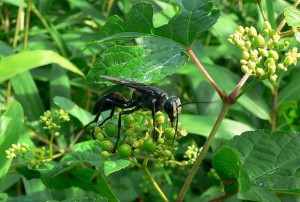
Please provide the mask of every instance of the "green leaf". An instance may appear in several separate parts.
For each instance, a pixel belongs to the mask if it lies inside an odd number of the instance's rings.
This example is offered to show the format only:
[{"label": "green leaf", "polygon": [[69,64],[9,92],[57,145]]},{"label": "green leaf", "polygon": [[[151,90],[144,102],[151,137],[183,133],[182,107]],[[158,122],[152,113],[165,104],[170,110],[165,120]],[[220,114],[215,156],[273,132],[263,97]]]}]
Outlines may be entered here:
[{"label": "green leaf", "polygon": [[73,102],[70,100],[66,98],[58,96],[57,95],[54,99],[54,103],[66,111],[70,114],[75,117],[84,125],[88,124],[94,117],[87,111],[81,108]]},{"label": "green leaf", "polygon": [[122,159],[118,159],[120,160],[112,161],[105,161],[104,164],[104,168],[103,166],[104,173],[106,177],[112,173],[116,172],[127,167],[131,164],[131,161]]},{"label": "green leaf", "polygon": [[287,102],[295,100],[299,100],[300,98],[300,83],[297,76],[295,76],[279,93],[278,100],[278,106],[280,106]]},{"label": "green leaf", "polygon": [[228,147],[224,146],[219,149],[214,153],[212,161],[213,166],[218,174],[220,178],[223,183],[225,192],[227,194],[233,194],[238,192],[239,184],[238,180],[240,168],[238,156],[234,150]]},{"label": "green leaf", "polygon": [[94,197],[73,197],[75,198],[71,198],[64,200],[60,201],[63,202],[108,202],[108,199],[103,197],[96,197],[98,198]]},{"label": "green leaf", "polygon": [[13,89],[16,95],[19,102],[20,102],[24,109],[25,114],[28,118],[30,121],[34,121],[39,120],[40,116],[42,115],[44,111],[44,107],[36,85],[34,80],[29,72],[24,72],[15,76],[10,79]]},{"label": "green leaf", "polygon": [[34,68],[40,67],[46,65],[53,63],[58,63],[61,67],[73,72],[82,76],[84,76],[83,72],[82,72],[68,60],[55,52],[47,50],[36,50],[34,51],[27,51],[19,53],[6,57],[2,58],[2,60],[0,60],[0,83],[18,74]]},{"label": "green leaf", "polygon": [[280,131],[272,133],[266,130],[257,130],[252,132],[246,132],[239,136],[234,137],[232,140],[228,141],[225,145],[235,149],[237,153],[242,166],[248,174],[251,184],[257,186],[270,190],[287,193],[300,193],[300,149],[300,134],[297,132],[286,132]]},{"label": "green leaf", "polygon": [[76,186],[86,191],[92,191],[101,195],[102,196],[106,197],[110,201],[115,202],[119,201],[109,187],[105,179],[105,178],[98,174],[96,179],[97,181],[96,185],[93,181],[96,175],[94,170],[82,169],[78,170],[75,170],[71,172],[73,180],[71,181],[73,186]]},{"label": "green leaf", "polygon": [[300,26],[300,11],[296,8],[291,6],[286,8],[285,9],[284,14],[287,22],[289,26],[291,26],[296,38],[299,43],[300,41],[300,33],[297,28]]},{"label": "green leaf", "polygon": [[66,162],[79,163],[87,163],[91,165],[92,166],[100,167],[102,166],[104,161],[101,154],[102,151],[101,146],[99,141],[91,140],[87,141],[76,144],[72,147],[72,151],[66,154],[63,158],[61,162],[61,163],[65,164]]},{"label": "green leaf", "polygon": [[119,78],[125,78],[137,82],[153,83],[161,79],[178,71],[186,62],[188,60],[188,56],[183,52],[183,48],[182,46],[167,39],[156,37],[147,37],[142,45],[130,46],[117,46],[109,48],[103,52],[95,63],[93,68],[89,72],[87,78],[87,83],[101,83],[100,75],[108,75]]},{"label": "green leaf", "polygon": [[5,3],[20,7],[26,8],[27,7],[27,3],[21,0],[2,0],[2,3]]},{"label": "green leaf", "polygon": [[7,173],[12,160],[7,158],[6,155],[5,150],[6,150],[11,147],[12,144],[16,144],[18,142],[23,126],[24,117],[24,113],[21,105],[16,101],[12,101],[9,107],[5,113],[0,117],[0,160],[1,158],[0,165],[0,182],[2,181],[4,177]]},{"label": "green leaf", "polygon": [[143,2],[135,4],[128,13],[126,21],[122,21],[119,17],[115,16],[111,17],[102,28],[99,42],[105,42],[114,40],[118,40],[126,38],[134,38],[149,35],[154,35],[159,36],[173,40],[185,46],[185,47],[189,46],[200,33],[210,28],[217,20],[220,14],[219,10],[212,10],[213,5],[212,1],[202,0],[188,0],[190,1],[177,0],[179,7],[179,12],[170,19],[169,23],[158,28],[154,28],[152,20],[153,18],[153,8],[151,4]]},{"label": "green leaf", "polygon": [[[185,114],[181,114],[180,116],[179,114],[179,120],[182,124],[183,128],[185,129],[190,133],[202,135],[208,137],[209,134],[217,118],[215,117],[204,116],[196,115]],[[216,135],[216,138],[221,139],[228,139],[240,134],[246,131],[253,130],[253,128],[245,124],[235,121],[227,119],[224,119],[221,126]]]},{"label": "green leaf", "polygon": [[176,0],[180,8],[179,12],[175,16],[171,18],[168,24],[158,28],[155,32],[158,35],[173,39],[173,40],[186,46],[190,46],[196,37],[202,32],[207,30],[215,24],[220,15],[219,10],[212,10],[213,6],[212,1],[204,0],[188,0],[190,1],[182,0]]},{"label": "green leaf", "polygon": [[239,184],[240,182],[240,190],[238,194],[238,198],[243,200],[250,201],[255,201],[274,202],[280,202],[281,200],[273,193],[261,187],[257,186],[251,186],[251,183],[249,177],[247,173],[244,169],[240,169]]}]

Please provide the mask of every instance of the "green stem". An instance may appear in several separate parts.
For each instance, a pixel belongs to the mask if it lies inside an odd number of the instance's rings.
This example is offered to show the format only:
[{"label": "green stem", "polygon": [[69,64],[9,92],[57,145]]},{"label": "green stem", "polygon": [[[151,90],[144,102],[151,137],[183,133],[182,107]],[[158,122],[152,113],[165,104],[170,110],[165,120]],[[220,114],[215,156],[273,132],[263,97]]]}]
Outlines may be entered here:
[{"label": "green stem", "polygon": [[51,160],[53,157],[53,144],[54,136],[55,132],[53,131],[52,130],[49,144],[49,154]]},{"label": "green stem", "polygon": [[268,20],[266,15],[263,9],[263,7],[260,0],[258,1],[257,2],[257,3],[259,7],[261,13],[265,22],[266,21]]},{"label": "green stem", "polygon": [[219,116],[215,124],[202,149],[193,166],[180,192],[176,201],[179,202],[183,201],[183,199],[194,177],[202,162],[218,130],[221,124],[230,105],[230,103],[228,99],[224,104]]},{"label": "green stem", "polygon": [[23,43],[24,49],[27,49],[28,38],[29,32],[30,17],[31,7],[31,2],[33,1],[29,0],[27,5],[29,6],[27,6],[26,15],[25,27],[24,40],[24,45]]},{"label": "green stem", "polygon": [[274,89],[273,96],[272,112],[271,119],[271,124],[270,128],[272,132],[275,131],[276,127],[277,118],[278,104],[278,96],[279,84],[276,84]]},{"label": "green stem", "polygon": [[[283,19],[278,26],[276,30],[277,34],[278,33],[281,31],[284,26],[286,22],[285,18],[283,18]],[[292,5],[295,7],[297,7],[299,5],[300,1],[300,0],[296,0],[294,4]]]},{"label": "green stem", "polygon": [[20,6],[18,10],[18,14],[17,19],[15,32],[14,37],[13,44],[13,48],[16,48],[18,40],[19,32],[20,32],[21,20],[22,15],[23,11],[23,7]]},{"label": "green stem", "polygon": [[152,176],[147,167],[147,163],[148,163],[149,156],[146,156],[143,162],[142,169],[144,170],[150,181],[160,196],[163,200],[164,201],[166,202],[169,201],[163,192],[158,185],[155,180]]},{"label": "green stem", "polygon": [[63,56],[66,57],[67,55],[66,51],[64,49],[59,41],[55,35],[54,35],[50,26],[46,20],[35,6],[36,5],[32,4],[32,10],[40,20],[47,30],[56,44]]}]

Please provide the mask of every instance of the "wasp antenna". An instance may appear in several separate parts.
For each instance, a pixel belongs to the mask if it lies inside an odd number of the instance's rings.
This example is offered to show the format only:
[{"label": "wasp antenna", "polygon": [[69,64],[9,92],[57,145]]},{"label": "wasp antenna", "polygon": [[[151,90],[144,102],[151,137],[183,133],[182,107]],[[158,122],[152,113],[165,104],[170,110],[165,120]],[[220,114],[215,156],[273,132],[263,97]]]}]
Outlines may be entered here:
[{"label": "wasp antenna", "polygon": [[182,104],[177,107],[179,107],[190,104],[200,104],[198,103],[202,104],[206,104],[215,102],[219,102],[216,100],[214,101],[196,101],[192,102],[182,103]]}]

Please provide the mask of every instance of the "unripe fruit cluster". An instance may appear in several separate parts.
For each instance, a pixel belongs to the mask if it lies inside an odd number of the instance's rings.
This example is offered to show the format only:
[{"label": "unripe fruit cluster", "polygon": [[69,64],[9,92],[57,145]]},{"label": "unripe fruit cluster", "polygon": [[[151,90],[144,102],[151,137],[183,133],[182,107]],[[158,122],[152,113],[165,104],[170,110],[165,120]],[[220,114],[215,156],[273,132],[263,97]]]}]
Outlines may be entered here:
[{"label": "unripe fruit cluster", "polygon": [[273,29],[268,21],[265,21],[263,27],[262,33],[258,33],[254,27],[245,27],[239,26],[235,33],[229,36],[228,41],[236,46],[242,50],[241,69],[245,73],[249,73],[257,78],[262,80],[268,78],[272,81],[276,81],[277,77],[277,70],[287,71],[287,68],[293,64],[296,65],[297,63],[297,59],[300,55],[297,48],[295,47],[290,50],[289,49],[285,55],[279,53],[285,48],[289,46],[290,42],[290,39],[281,39],[281,36]]},{"label": "unripe fruit cluster", "polygon": [[44,125],[43,129],[46,130],[56,131],[55,134],[57,137],[59,134],[60,133],[55,130],[59,130],[61,128],[60,124],[65,121],[70,121],[70,118],[67,112],[62,109],[58,110],[56,110],[55,109],[54,114],[49,110],[48,110],[41,116],[40,117],[40,122],[44,124]]},{"label": "unripe fruit cluster", "polygon": [[120,140],[115,153],[113,150],[115,146],[118,131],[118,127],[116,123],[111,121],[107,122],[100,128],[96,127],[94,131],[98,140],[101,141],[102,153],[103,156],[106,157],[117,155],[121,158],[136,160],[135,156],[143,157],[148,156],[155,158],[162,162],[173,159],[173,153],[177,148],[179,144],[175,141],[179,138],[187,135],[187,132],[178,127],[177,135],[175,135],[175,129],[170,127],[170,124],[167,120],[166,116],[161,112],[156,113],[155,117],[157,125],[156,132],[158,137],[156,141],[153,138],[153,120],[147,118],[151,117],[151,112],[138,111],[132,114],[123,117],[123,121],[121,131]]}]

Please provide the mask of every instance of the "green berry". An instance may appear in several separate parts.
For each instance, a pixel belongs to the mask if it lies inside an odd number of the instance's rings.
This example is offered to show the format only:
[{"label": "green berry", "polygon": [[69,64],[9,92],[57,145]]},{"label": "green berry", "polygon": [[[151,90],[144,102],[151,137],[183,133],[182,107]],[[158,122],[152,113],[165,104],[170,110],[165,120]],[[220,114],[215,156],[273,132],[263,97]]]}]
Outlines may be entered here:
[{"label": "green berry", "polygon": [[163,144],[164,143],[164,139],[160,137],[159,139],[158,137],[157,143],[159,144]]},{"label": "green berry", "polygon": [[256,73],[258,77],[259,75],[259,77],[263,76],[265,72],[264,71],[262,68],[257,68]]},{"label": "green berry", "polygon": [[136,131],[132,128],[130,128],[126,130],[125,133],[126,136],[134,136],[135,132]]},{"label": "green berry", "polygon": [[139,150],[141,149],[134,149],[134,154],[138,155],[138,153],[139,155],[141,151]]},{"label": "green berry", "polygon": [[98,133],[102,132],[101,128],[97,126],[97,127],[94,128],[94,132],[97,133]]},{"label": "green berry", "polygon": [[124,118],[123,123],[125,127],[126,128],[133,128],[135,124],[135,119],[133,115],[128,115]]},{"label": "green berry", "polygon": [[157,124],[161,124],[165,123],[165,115],[161,112],[157,112],[155,116]]},{"label": "green berry", "polygon": [[97,138],[97,140],[102,141],[106,138],[104,136],[103,133],[99,132],[98,132],[96,136]]},{"label": "green berry", "polygon": [[153,153],[156,149],[156,142],[153,141],[153,139],[146,139],[143,144],[142,147],[143,150],[149,153]]},{"label": "green berry", "polygon": [[163,150],[163,155],[166,157],[170,157],[172,154],[173,153],[169,150],[165,150],[164,152]]},{"label": "green berry", "polygon": [[272,28],[269,22],[268,21],[264,21],[263,28],[264,29],[271,30]]},{"label": "green berry", "polygon": [[102,151],[101,154],[103,157],[108,158],[110,155],[108,151]]},{"label": "green berry", "polygon": [[113,148],[113,143],[109,140],[105,140],[101,142],[101,146],[102,150],[107,151],[111,151]]},{"label": "green berry", "polygon": [[118,151],[117,151],[119,156],[123,158],[127,158],[132,154],[132,150],[130,145],[126,144],[123,144],[118,147]]},{"label": "green berry", "polygon": [[110,137],[117,136],[118,130],[117,124],[113,122],[107,122],[104,126],[104,131],[106,135]]},{"label": "green berry", "polygon": [[164,135],[166,139],[170,140],[174,140],[175,135],[175,131],[174,128],[166,128],[164,131]]}]

